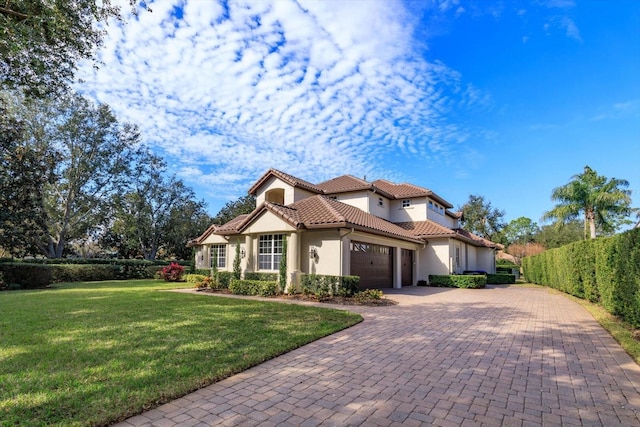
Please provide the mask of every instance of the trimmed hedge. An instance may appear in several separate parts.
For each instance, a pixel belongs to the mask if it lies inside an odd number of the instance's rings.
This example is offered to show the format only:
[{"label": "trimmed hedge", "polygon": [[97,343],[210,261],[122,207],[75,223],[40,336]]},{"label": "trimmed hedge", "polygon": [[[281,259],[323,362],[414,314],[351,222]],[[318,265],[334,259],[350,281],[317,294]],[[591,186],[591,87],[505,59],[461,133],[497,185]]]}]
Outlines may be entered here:
[{"label": "trimmed hedge", "polygon": [[266,281],[278,281],[278,273],[274,273],[252,272],[245,272],[244,277],[245,280]]},{"label": "trimmed hedge", "polygon": [[621,318],[636,328],[640,327],[640,229],[636,228],[612,237],[572,243],[561,247],[549,250],[537,255],[523,259],[523,266],[525,277],[528,281],[549,286],[570,294],[602,305],[607,311]]},{"label": "trimmed hedge", "polygon": [[443,287],[466,288],[476,289],[485,288],[487,281],[487,275],[429,275],[429,282],[430,286]]},{"label": "trimmed hedge", "polygon": [[217,273],[218,287],[219,288],[225,289],[229,288],[230,282],[233,278],[233,272],[224,271],[220,271]]},{"label": "trimmed hedge", "polygon": [[61,264],[59,265],[49,265],[52,272],[52,282],[65,282],[88,281],[119,280],[125,275],[122,266],[112,265]]},{"label": "trimmed hedge", "polygon": [[52,283],[52,268],[46,265],[28,264],[17,262],[0,263],[0,271],[3,275],[3,279],[7,286],[14,289],[18,284],[20,289],[31,289],[42,288],[48,286]]},{"label": "trimmed hedge", "polygon": [[20,262],[38,264],[103,264],[126,265],[147,265],[165,266],[171,263],[176,263],[185,267],[190,267],[190,261],[180,260],[156,260],[132,259],[102,258],[35,258],[33,259],[25,259],[18,261]]},{"label": "trimmed hedge", "polygon": [[499,273],[497,274],[486,274],[486,284],[515,284],[515,274],[509,274]]},{"label": "trimmed hedge", "polygon": [[313,294],[318,297],[327,296],[353,296],[359,289],[360,276],[340,276],[309,274],[301,274],[301,282],[302,292],[306,294]]},{"label": "trimmed hedge", "polygon": [[232,279],[229,284],[229,290],[234,294],[239,295],[262,296],[272,296],[278,294],[278,285],[277,281],[268,281],[250,280]]}]

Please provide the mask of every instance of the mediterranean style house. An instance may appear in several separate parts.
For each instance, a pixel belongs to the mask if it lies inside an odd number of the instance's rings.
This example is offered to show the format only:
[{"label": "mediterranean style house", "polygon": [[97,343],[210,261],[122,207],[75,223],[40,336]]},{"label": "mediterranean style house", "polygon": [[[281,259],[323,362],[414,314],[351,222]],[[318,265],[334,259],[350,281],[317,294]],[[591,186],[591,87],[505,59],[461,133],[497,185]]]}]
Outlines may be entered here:
[{"label": "mediterranean style house", "polygon": [[190,244],[196,248],[196,268],[207,269],[215,263],[220,271],[232,271],[238,244],[243,272],[278,272],[286,238],[287,282],[288,290],[298,285],[302,273],[329,275],[358,275],[361,289],[416,286],[419,281],[428,281],[428,275],[445,275],[462,273],[467,270],[479,270],[495,273],[495,251],[498,245],[460,228],[461,214],[450,211],[453,206],[443,198],[428,189],[407,183],[397,184],[384,180],[369,181],[346,175],[317,184],[311,183],[271,168],[249,189],[249,193],[256,196],[256,208],[251,214],[241,215],[221,226],[213,225]]}]

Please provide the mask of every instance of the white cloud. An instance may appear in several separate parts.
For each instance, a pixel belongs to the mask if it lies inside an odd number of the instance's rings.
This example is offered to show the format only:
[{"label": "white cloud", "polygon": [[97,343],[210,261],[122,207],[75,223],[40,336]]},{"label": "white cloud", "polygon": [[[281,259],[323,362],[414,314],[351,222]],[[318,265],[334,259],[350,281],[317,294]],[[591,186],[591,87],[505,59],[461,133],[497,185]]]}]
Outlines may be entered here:
[{"label": "white cloud", "polygon": [[[373,1],[364,2],[266,1],[231,2],[225,7],[215,3],[190,0],[153,2],[153,13],[143,12],[123,25],[111,22],[101,57],[105,65],[95,72],[89,65],[82,67],[80,90],[113,107],[120,119],[138,123],[145,141],[161,152],[170,155],[175,171],[189,184],[226,197],[232,189],[242,194],[267,168],[274,167],[315,182],[345,173],[374,176],[392,176],[384,160],[397,151],[438,161],[454,154],[466,140],[465,132],[444,118],[450,103],[440,86],[458,82],[459,76],[441,63],[429,63],[412,53],[417,42],[412,39],[415,18],[399,2]],[[481,102],[487,97],[469,85],[464,95],[468,104]],[[460,9],[457,1],[444,1],[439,7]]]}]

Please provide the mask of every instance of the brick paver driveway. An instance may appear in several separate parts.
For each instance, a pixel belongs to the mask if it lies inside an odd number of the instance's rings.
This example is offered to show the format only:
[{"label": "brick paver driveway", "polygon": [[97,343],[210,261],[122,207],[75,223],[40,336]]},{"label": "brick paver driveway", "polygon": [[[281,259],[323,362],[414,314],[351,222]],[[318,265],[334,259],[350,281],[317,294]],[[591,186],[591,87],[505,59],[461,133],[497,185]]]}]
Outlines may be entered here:
[{"label": "brick paver driveway", "polygon": [[544,289],[511,286],[475,290],[412,288],[386,293],[401,304],[389,307],[357,307],[352,309],[363,314],[365,321],[352,328],[315,342],[127,421],[121,426],[140,425],[172,426],[207,425],[249,425],[282,426],[349,425],[534,426],[543,425],[640,426],[640,369],[583,308],[563,296]]}]

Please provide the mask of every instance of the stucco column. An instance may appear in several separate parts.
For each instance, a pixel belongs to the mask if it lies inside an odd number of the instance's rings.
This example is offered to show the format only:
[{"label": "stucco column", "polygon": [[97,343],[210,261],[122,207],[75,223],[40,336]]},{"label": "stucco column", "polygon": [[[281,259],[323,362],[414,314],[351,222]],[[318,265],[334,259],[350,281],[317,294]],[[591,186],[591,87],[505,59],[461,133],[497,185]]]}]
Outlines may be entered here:
[{"label": "stucco column", "polygon": [[393,284],[393,288],[397,289],[402,287],[402,268],[401,255],[402,249],[399,247],[394,247],[394,257],[393,261],[394,265]]},{"label": "stucco column", "polygon": [[298,289],[300,282],[300,240],[298,232],[294,232],[290,233],[287,244],[288,249],[287,258],[287,273],[288,277],[287,284],[287,292]]},{"label": "stucco column", "polygon": [[252,272],[254,271],[253,254],[253,239],[251,235],[246,235],[245,238],[245,249],[246,253],[245,264],[245,271],[249,271]]}]

